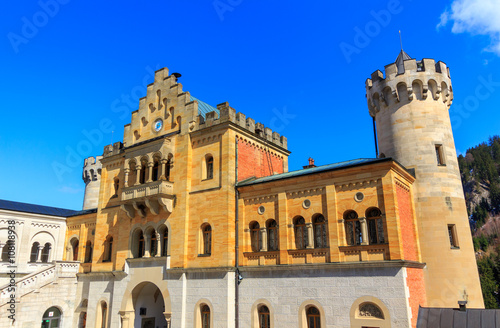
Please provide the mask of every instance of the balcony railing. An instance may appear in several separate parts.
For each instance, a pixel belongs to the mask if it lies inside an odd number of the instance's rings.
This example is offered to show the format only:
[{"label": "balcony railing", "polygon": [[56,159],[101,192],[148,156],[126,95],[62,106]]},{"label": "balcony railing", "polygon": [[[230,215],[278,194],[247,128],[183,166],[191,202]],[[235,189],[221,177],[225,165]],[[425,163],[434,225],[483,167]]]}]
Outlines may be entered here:
[{"label": "balcony railing", "polygon": [[173,193],[173,183],[165,180],[158,180],[160,181],[155,181],[123,188],[121,198],[122,202],[121,209],[125,211],[130,218],[134,218],[137,211],[140,216],[145,217],[146,215],[146,210],[149,209],[155,215],[159,214],[160,207],[163,207],[165,211],[171,213],[173,209],[175,197]]}]

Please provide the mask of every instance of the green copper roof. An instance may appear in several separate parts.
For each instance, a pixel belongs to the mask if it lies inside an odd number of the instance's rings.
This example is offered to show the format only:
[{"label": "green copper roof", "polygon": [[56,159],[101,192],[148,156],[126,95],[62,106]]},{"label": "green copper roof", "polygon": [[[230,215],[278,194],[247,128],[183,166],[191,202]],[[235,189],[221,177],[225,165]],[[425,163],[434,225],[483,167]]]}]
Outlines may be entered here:
[{"label": "green copper roof", "polygon": [[196,100],[198,103],[198,110],[200,115],[204,115],[202,116],[205,117],[208,112],[215,111],[220,117],[220,113],[218,109],[196,98],[192,96],[190,96],[190,101],[192,101]]},{"label": "green copper roof", "polygon": [[369,164],[391,160],[393,158],[382,158],[378,159],[374,158],[360,158],[362,159],[357,159],[346,161],[310,168],[294,171],[289,172],[255,179],[248,179],[238,182],[237,185],[238,187],[251,185],[255,184],[268,182],[290,178],[312,174],[333,170],[346,168],[354,166],[361,165]]}]

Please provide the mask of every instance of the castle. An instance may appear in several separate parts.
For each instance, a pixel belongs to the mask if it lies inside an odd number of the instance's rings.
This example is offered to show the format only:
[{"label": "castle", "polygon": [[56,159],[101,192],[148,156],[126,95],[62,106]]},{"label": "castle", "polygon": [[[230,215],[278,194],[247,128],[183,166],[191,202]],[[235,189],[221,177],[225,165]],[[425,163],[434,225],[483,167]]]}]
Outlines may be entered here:
[{"label": "castle", "polygon": [[[83,178],[86,185],[83,211],[74,212],[0,201],[0,222],[16,220],[17,268],[15,303],[5,285],[0,291],[0,327],[144,327],[288,327],[313,328],[338,327],[415,327],[420,306],[456,307],[458,301],[472,308],[484,308],[448,111],[454,97],[448,67],[431,59],[416,60],[401,51],[395,63],[385,66],[385,74],[377,70],[366,82],[368,109],[375,122],[380,156],[372,159],[358,159],[316,167],[313,162],[302,170],[288,172],[288,139],[232,108],[226,101],[215,108],[185,92],[176,74],[160,68],[125,128],[123,141],[105,147],[102,156],[85,160]],[[7,229],[0,228],[0,246],[7,250]],[[59,219],[58,226],[28,223],[28,216],[36,222]],[[49,238],[53,231],[65,231],[64,238]],[[13,322],[5,316],[14,307],[17,319]],[[2,259],[9,260],[9,254],[3,250]],[[10,283],[6,273],[1,282]]]}]

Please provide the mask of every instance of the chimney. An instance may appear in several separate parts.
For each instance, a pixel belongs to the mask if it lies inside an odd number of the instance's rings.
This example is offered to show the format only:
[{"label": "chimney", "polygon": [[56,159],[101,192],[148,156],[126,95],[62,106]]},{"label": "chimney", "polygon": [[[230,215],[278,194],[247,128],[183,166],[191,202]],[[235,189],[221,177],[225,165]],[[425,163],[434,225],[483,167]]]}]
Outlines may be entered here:
[{"label": "chimney", "polygon": [[466,307],[467,301],[458,301],[459,307],[459,311],[464,312],[466,311]]},{"label": "chimney", "polygon": [[309,164],[307,166],[303,166],[303,169],[306,169],[316,167],[316,165],[314,163],[314,159],[310,157],[309,160],[308,158]]}]

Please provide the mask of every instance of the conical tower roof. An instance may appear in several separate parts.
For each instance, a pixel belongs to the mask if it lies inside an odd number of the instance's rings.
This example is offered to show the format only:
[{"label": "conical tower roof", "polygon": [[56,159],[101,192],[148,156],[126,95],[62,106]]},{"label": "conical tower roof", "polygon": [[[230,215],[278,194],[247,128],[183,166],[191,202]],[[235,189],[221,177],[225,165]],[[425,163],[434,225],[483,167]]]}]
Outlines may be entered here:
[{"label": "conical tower roof", "polygon": [[397,66],[397,68],[398,74],[402,74],[405,72],[404,65],[404,61],[412,59],[404,50],[401,50],[395,62],[395,63]]}]

